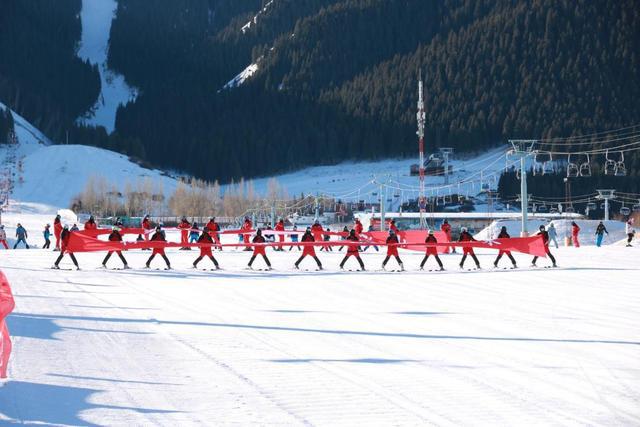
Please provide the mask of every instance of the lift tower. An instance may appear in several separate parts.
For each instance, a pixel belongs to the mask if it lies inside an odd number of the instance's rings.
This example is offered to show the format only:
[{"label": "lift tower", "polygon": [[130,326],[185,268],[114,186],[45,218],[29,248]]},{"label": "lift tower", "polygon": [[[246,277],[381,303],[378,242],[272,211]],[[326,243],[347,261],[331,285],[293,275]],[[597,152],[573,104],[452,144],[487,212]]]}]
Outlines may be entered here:
[{"label": "lift tower", "polygon": [[422,229],[426,228],[426,219],[424,214],[426,211],[425,188],[424,148],[424,140],[425,116],[423,94],[423,82],[421,76],[421,72],[420,70],[418,85],[418,90],[419,92],[417,108],[418,108],[417,115],[417,134],[419,138],[419,194],[418,205],[420,212],[420,228]]}]

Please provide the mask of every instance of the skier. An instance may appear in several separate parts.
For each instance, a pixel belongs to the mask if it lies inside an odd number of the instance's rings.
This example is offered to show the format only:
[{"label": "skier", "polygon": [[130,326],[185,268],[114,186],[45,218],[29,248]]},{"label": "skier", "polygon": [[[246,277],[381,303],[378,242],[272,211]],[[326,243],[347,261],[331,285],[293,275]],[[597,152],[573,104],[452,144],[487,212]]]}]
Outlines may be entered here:
[{"label": "skier", "polygon": [[443,264],[438,255],[437,247],[433,244],[437,244],[437,240],[434,234],[433,230],[429,230],[427,238],[425,239],[425,243],[433,245],[431,246],[426,246],[426,252],[424,257],[420,265],[420,270],[422,270],[425,264],[429,257],[429,256],[433,255],[437,262],[440,267],[440,271],[444,271]]},{"label": "skier", "polygon": [[74,232],[75,231],[80,231],[78,226],[76,226],[78,225],[74,223],[70,230],[70,231]]},{"label": "skier", "polygon": [[60,235],[60,254],[51,269],[59,269],[59,264],[64,257],[65,253],[69,254],[69,255],[77,270],[80,270],[78,263],[73,253],[73,252],[67,250],[71,234],[68,225],[64,225],[64,226]]},{"label": "skier", "polygon": [[[212,246],[200,246],[200,254],[198,258],[193,262],[193,268],[197,268],[197,264],[206,256],[212,261],[216,269],[219,269],[219,265],[212,253]],[[207,228],[204,228],[196,243],[207,244],[213,244],[214,241]]]},{"label": "skier", "polygon": [[[553,256],[550,252],[549,247],[549,235],[547,231],[545,230],[545,226],[540,224],[539,231],[537,234],[542,236],[546,254],[547,254],[552,262],[552,267],[557,267],[555,258]],[[536,262],[539,256],[535,256],[532,261],[532,266],[536,268]]]},{"label": "skier", "polygon": [[357,219],[356,217],[355,222],[354,228],[356,235],[356,237],[360,237],[358,236],[363,233],[363,225],[358,217]]},{"label": "skier", "polygon": [[59,251],[61,246],[60,244],[61,234],[63,230],[63,227],[61,221],[61,217],[59,214],[55,216],[54,223],[54,235],[56,239],[56,246],[54,250],[55,251]]},{"label": "skier", "polygon": [[398,245],[399,240],[394,230],[390,228],[389,235],[386,240],[387,248],[387,255],[382,264],[382,270],[384,270],[386,265],[389,260],[391,256],[394,256],[400,267],[401,271],[404,271],[404,267],[402,261],[399,256],[397,243]]},{"label": "skier", "polygon": [[579,238],[580,227],[574,222],[572,222],[572,239],[574,247],[578,248],[580,247]]},{"label": "skier", "polygon": [[193,243],[198,241],[200,235],[198,225],[196,222],[194,222],[189,232],[189,243]]},{"label": "skier", "polygon": [[[441,231],[445,233],[448,241],[451,241],[451,225],[449,224],[447,219],[444,219],[444,220],[440,227]],[[445,253],[456,253],[456,251],[455,247],[446,247]]]},{"label": "skier", "polygon": [[[323,245],[321,249],[319,250],[329,251],[333,251],[331,246],[329,245]],[[321,239],[325,242],[329,242],[330,240],[330,234],[324,234],[323,239]],[[330,228],[328,228],[327,227],[326,232],[330,232]]]},{"label": "skier", "polygon": [[319,242],[323,240],[323,228],[319,221],[320,220],[315,220],[314,224],[311,226],[311,230],[314,237],[315,241]]},{"label": "skier", "polygon": [[[397,235],[399,231],[399,230],[397,227],[394,219],[391,219],[389,226],[389,229],[393,231]],[[371,229],[370,231],[372,231]]]},{"label": "skier", "polygon": [[[290,234],[290,238],[292,243],[298,243],[299,240],[297,232],[297,227],[295,224],[293,227],[293,233]],[[293,245],[292,244],[289,248],[289,252],[290,251],[293,249]],[[298,245],[297,247],[300,252],[301,249],[300,245],[299,247]]]},{"label": "skier", "polygon": [[252,222],[249,218],[248,216],[244,218],[244,222],[241,228],[243,232],[242,237],[242,239],[245,244],[245,251],[250,251],[252,250],[251,246],[248,245],[249,241],[249,236],[248,232],[252,231],[253,226]]},{"label": "skier", "polygon": [[[459,265],[462,270],[464,268],[464,264],[468,254],[472,257],[475,262],[477,269],[481,269],[480,263],[476,256],[472,247],[465,246],[463,249],[463,256],[461,261]],[[460,236],[458,242],[464,242],[477,241],[468,231],[466,227],[462,227]]]},{"label": "skier", "polygon": [[50,224],[46,224],[44,229],[43,232],[43,236],[45,240],[45,242],[43,246],[43,249],[47,249],[50,248],[50,243],[51,245],[50,238],[51,233],[50,230]]},{"label": "skier", "polygon": [[269,260],[266,255],[265,251],[266,247],[262,245],[266,242],[265,238],[262,234],[262,231],[259,227],[256,234],[252,240],[252,243],[257,244],[254,247],[252,256],[248,264],[248,268],[252,268],[252,264],[257,256],[261,254],[266,264],[267,264],[268,270],[271,270],[271,264]]},{"label": "skier", "polygon": [[19,223],[17,224],[16,233],[16,237],[17,239],[14,245],[13,249],[16,249],[19,243],[23,242],[27,250],[28,248],[29,250],[29,246],[26,240],[28,236],[28,234],[25,228]]},{"label": "skier", "polygon": [[6,248],[4,249],[9,249],[9,247],[7,241],[6,232],[4,228],[4,225],[0,225],[0,244],[1,244]]},{"label": "skier", "polygon": [[[349,234],[349,230],[347,226],[344,226],[340,240],[346,240]],[[342,250],[344,247],[345,246],[341,246],[338,250],[338,251],[342,251]]]},{"label": "skier", "polygon": [[[114,252],[116,253],[123,263],[125,269],[129,269],[128,263],[122,254],[122,250],[109,250],[102,263],[102,268],[107,268],[106,264]],[[108,237],[109,242],[122,242],[123,239],[120,233],[120,229],[116,226],[112,227],[112,231]]]},{"label": "skier", "polygon": [[[185,216],[184,215],[181,219],[180,223],[178,225],[179,230],[180,228],[181,236],[181,244],[184,245],[188,244],[188,236],[191,225]],[[191,248],[187,246],[184,246],[179,249],[182,250],[191,250]]]},{"label": "skier", "polygon": [[[280,242],[284,242],[285,238],[285,237],[284,233],[285,229],[284,219],[280,219],[276,225],[275,227],[275,231],[279,232],[278,237],[278,241]],[[276,248],[277,251],[284,251],[283,245],[282,247],[281,245]]]},{"label": "skier", "polygon": [[600,247],[602,243],[604,236],[605,232],[608,236],[608,232],[602,221],[601,220],[596,229],[595,236],[596,234],[596,243],[597,247]]},{"label": "skier", "polygon": [[216,218],[212,216],[206,226],[207,231],[208,230],[216,244],[217,244],[217,248],[221,251],[222,251],[222,246],[220,246],[220,238],[219,234],[220,228],[219,224],[216,222]]},{"label": "skier", "polygon": [[97,224],[93,216],[90,216],[88,220],[88,221],[85,222],[84,226],[84,230],[96,230],[97,228]]},{"label": "skier", "polygon": [[[368,230],[368,232],[372,232],[374,231],[372,225],[369,225]],[[366,252],[370,246],[368,245],[361,250],[364,252]],[[374,245],[372,245],[376,251],[377,252],[379,252],[379,250],[378,246]],[[395,228],[395,225],[394,226]]]},{"label": "skier", "polygon": [[[513,265],[513,268],[517,268],[517,265],[515,260],[510,251],[504,250],[499,250],[499,252],[495,261],[494,262],[494,267],[498,268],[498,263],[502,256],[506,254],[511,261]],[[507,227],[503,226],[497,238],[500,239],[506,238],[510,238],[510,236],[507,231]]]},{"label": "skier", "polygon": [[[343,259],[340,265],[341,271],[344,267],[344,265],[349,257],[355,257],[360,265],[363,272],[365,268],[364,264],[359,254],[359,245],[352,244],[347,246],[347,253]],[[359,242],[359,238],[356,234],[356,229],[351,229],[349,236],[345,239],[348,241]]]},{"label": "skier", "polygon": [[631,243],[635,235],[635,232],[632,227],[634,222],[633,218],[630,218],[625,224],[625,232],[627,236],[627,242],[626,247],[632,247]]},{"label": "skier", "polygon": [[[316,262],[320,270],[324,269],[323,268],[321,263],[315,252],[315,247],[312,245],[303,245],[303,253],[295,263],[294,265],[295,269],[299,269],[299,265],[302,261],[307,255],[311,256]],[[304,243],[311,243],[315,242],[315,238],[313,236],[311,232],[311,228],[308,227],[300,240]]]},{"label": "skier", "polygon": [[550,242],[552,241],[555,245],[556,249],[558,248],[557,237],[557,232],[555,227],[553,223],[552,222],[549,226],[548,231]]},{"label": "skier", "polygon": [[[171,270],[170,262],[166,255],[163,247],[154,247],[151,255],[146,263],[146,268],[150,268],[150,264],[156,255],[160,255],[164,260],[167,266],[167,270]],[[158,227],[157,225],[155,233],[151,236],[150,241],[155,242],[166,242],[166,237],[164,232],[159,225]]]},{"label": "skier", "polygon": [[141,224],[143,231],[144,236],[144,240],[149,240],[149,237],[152,231],[152,227],[149,215],[145,215],[143,219]]}]

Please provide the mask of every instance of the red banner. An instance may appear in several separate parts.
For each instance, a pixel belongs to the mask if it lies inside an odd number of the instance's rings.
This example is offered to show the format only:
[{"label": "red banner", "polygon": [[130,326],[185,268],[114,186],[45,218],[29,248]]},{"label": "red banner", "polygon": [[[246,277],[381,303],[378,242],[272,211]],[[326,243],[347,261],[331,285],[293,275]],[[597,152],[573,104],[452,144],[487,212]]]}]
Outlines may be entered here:
[{"label": "red banner", "polygon": [[12,345],[8,328],[5,320],[8,315],[14,310],[15,304],[10,285],[5,275],[0,270],[0,378],[6,378],[9,359],[11,354]]}]

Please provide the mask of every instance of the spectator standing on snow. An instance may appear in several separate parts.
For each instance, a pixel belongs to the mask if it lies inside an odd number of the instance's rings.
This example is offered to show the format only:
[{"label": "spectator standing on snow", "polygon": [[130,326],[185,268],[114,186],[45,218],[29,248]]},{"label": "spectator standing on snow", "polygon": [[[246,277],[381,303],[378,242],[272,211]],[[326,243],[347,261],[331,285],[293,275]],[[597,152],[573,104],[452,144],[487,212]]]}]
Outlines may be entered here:
[{"label": "spectator standing on snow", "polygon": [[149,215],[145,215],[142,221],[141,225],[143,230],[144,238],[143,240],[149,240],[150,235],[152,231],[152,227]]},{"label": "spectator standing on snow", "polygon": [[73,225],[70,230],[70,231],[74,232],[75,231],[80,231],[78,226],[76,225],[78,224],[73,224]]},{"label": "spectator standing on snow", "polygon": [[[368,230],[368,232],[373,232],[373,226],[371,225],[369,225]],[[367,251],[370,246],[368,245],[364,247],[362,251],[365,252]],[[374,245],[372,245],[376,251],[377,253],[379,250],[378,246]],[[394,223],[394,228],[395,228],[395,224]],[[390,230],[393,230],[393,229],[390,228]],[[394,229],[394,233],[395,233],[395,231]]]},{"label": "spectator standing on snow", "polygon": [[554,243],[556,250],[558,247],[557,236],[557,232],[555,227],[553,223],[549,224],[548,233],[550,241]]},{"label": "spectator standing on snow", "polygon": [[[319,250],[329,251],[333,251],[332,247],[329,245],[323,245],[321,249]],[[324,234],[323,239],[324,242],[330,242],[330,234]],[[326,232],[330,233],[330,228],[326,228]]]},{"label": "spectator standing on snow", "polygon": [[[448,241],[451,241],[451,225],[449,224],[447,219],[444,219],[443,223],[442,223],[440,228],[442,232],[444,232],[446,236]],[[445,253],[456,253],[456,251],[455,247],[448,247],[450,246],[446,247]]]},{"label": "spectator standing on snow", "polygon": [[[555,258],[553,256],[550,252],[549,247],[549,235],[547,231],[546,232],[545,227],[546,226],[542,225],[539,228],[539,232],[536,234],[542,236],[546,254],[549,257],[553,264],[552,265],[553,267],[557,267]],[[532,266],[536,268],[536,264],[538,257],[539,256],[534,256],[533,260],[532,261]]]},{"label": "spectator standing on snow", "polygon": [[191,250],[191,248],[187,246],[188,242],[188,238],[189,230],[191,229],[191,225],[187,219],[187,218],[183,216],[179,224],[178,225],[179,230],[180,228],[181,236],[181,244],[186,246],[181,247],[180,250]]},{"label": "spectator standing on snow", "polygon": [[572,239],[574,247],[578,248],[580,247],[579,238],[580,227],[574,222],[572,222]]},{"label": "spectator standing on snow", "polygon": [[[285,235],[284,234],[285,228],[284,219],[280,219],[276,225],[274,230],[278,232],[278,241],[282,243],[285,239]],[[276,248],[277,251],[284,251],[283,245],[282,247],[281,245]]]},{"label": "spectator standing on snow", "polygon": [[63,227],[61,221],[61,217],[58,213],[55,218],[54,221],[54,235],[56,239],[56,246],[54,250],[55,251],[59,251],[61,247],[60,241],[61,239],[61,234],[63,230]]},{"label": "spectator standing on snow", "polygon": [[632,247],[631,243],[635,235],[635,230],[634,232],[633,225],[634,222],[633,217],[626,222],[625,227],[625,232],[627,236],[627,242],[626,247]]},{"label": "spectator standing on snow", "polygon": [[1,244],[6,248],[4,249],[9,249],[9,247],[7,241],[6,232],[4,228],[4,225],[0,225],[0,244]]},{"label": "spectator standing on snow", "polygon": [[[292,243],[298,243],[299,240],[297,231],[297,227],[295,224],[293,227],[293,233],[289,235]],[[289,248],[289,252],[290,251],[292,250],[294,246],[292,244]],[[300,245],[299,247],[298,245],[297,247],[300,252],[301,249]]]},{"label": "spectator standing on snow", "polygon": [[252,230],[253,226],[252,222],[248,216],[244,218],[244,222],[241,228],[242,232],[242,240],[245,244],[245,248],[244,251],[252,251],[251,246],[248,245],[249,241],[249,234]]},{"label": "spectator standing on snow", "polygon": [[602,244],[605,232],[607,235],[609,234],[607,230],[602,221],[601,220],[596,229],[595,236],[596,234],[596,244],[599,248]]},{"label": "spectator standing on snow", "polygon": [[189,243],[193,243],[198,241],[200,234],[198,225],[195,221],[190,229],[189,236]]},{"label": "spectator standing on snow", "polygon": [[206,226],[207,231],[208,230],[216,244],[218,249],[221,251],[223,250],[222,246],[220,246],[220,238],[219,233],[221,229],[219,224],[216,221],[216,217],[211,217],[209,221]]},{"label": "spectator standing on snow", "polygon": [[69,229],[68,225],[64,225],[64,226],[60,235],[60,254],[54,264],[53,269],[59,269],[59,264],[63,258],[65,254],[69,255],[77,270],[80,270],[78,263],[73,253],[67,249],[71,235],[71,231]]},{"label": "spectator standing on snow", "polygon": [[51,233],[50,230],[50,224],[46,224],[44,229],[43,232],[43,236],[45,240],[45,242],[43,246],[43,249],[47,249],[50,248],[50,243],[51,245],[50,238]]},{"label": "spectator standing on snow", "polygon": [[93,216],[90,216],[90,217],[87,222],[85,222],[84,226],[84,230],[96,230],[97,228],[97,224]]},{"label": "spectator standing on snow", "polygon": [[28,236],[28,234],[25,228],[19,223],[17,224],[16,233],[16,237],[17,239],[15,244],[14,245],[13,249],[16,249],[18,245],[20,242],[24,243],[26,249],[29,249],[29,246],[26,240]]},{"label": "spectator standing on snow", "polygon": [[[343,230],[342,231],[343,234],[341,235],[340,240],[346,240],[349,234],[349,230],[347,226],[344,226]],[[345,246],[341,246],[338,250],[338,251],[342,251],[342,250],[344,247]]]}]

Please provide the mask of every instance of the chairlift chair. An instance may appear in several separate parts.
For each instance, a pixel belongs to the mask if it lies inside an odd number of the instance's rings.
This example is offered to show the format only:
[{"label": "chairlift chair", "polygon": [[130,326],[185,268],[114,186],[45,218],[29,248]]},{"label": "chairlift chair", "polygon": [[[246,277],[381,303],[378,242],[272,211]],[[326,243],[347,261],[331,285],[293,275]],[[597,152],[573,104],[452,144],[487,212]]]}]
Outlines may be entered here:
[{"label": "chairlift chair", "polygon": [[559,212],[558,208],[554,208],[556,207],[552,208],[551,208],[549,212],[549,213],[554,214],[560,213]]},{"label": "chairlift chair", "polygon": [[590,211],[592,211],[597,209],[597,204],[594,202],[591,202],[587,203],[587,209]]},{"label": "chairlift chair", "polygon": [[631,211],[631,209],[623,206],[622,208],[621,206],[620,213],[621,215],[626,216],[630,215]]},{"label": "chairlift chair", "polygon": [[566,174],[568,178],[577,177],[579,176],[579,168],[577,164],[571,162],[571,156],[569,153],[568,157]]},{"label": "chairlift chair", "polygon": [[604,174],[607,175],[614,175],[616,170],[616,162],[613,160],[609,159],[608,154],[608,149],[605,153]]},{"label": "chairlift chair", "polygon": [[616,164],[615,168],[614,175],[620,177],[625,176],[627,175],[626,168],[624,161],[624,153],[620,152],[621,157],[619,161]]},{"label": "chairlift chair", "polygon": [[541,204],[543,205],[538,206],[537,211],[541,213],[547,213],[549,210],[546,204]]},{"label": "chairlift chair", "polygon": [[587,158],[586,162],[580,165],[579,174],[582,177],[591,177],[591,173],[590,158],[588,153],[586,154]]},{"label": "chairlift chair", "polygon": [[575,212],[575,210],[573,206],[569,206],[565,208],[565,213],[571,213],[571,214]]},{"label": "chairlift chair", "polygon": [[553,154],[549,153],[549,160],[544,162],[543,165],[542,174],[544,175],[549,174],[553,174],[555,171],[552,155]]}]

